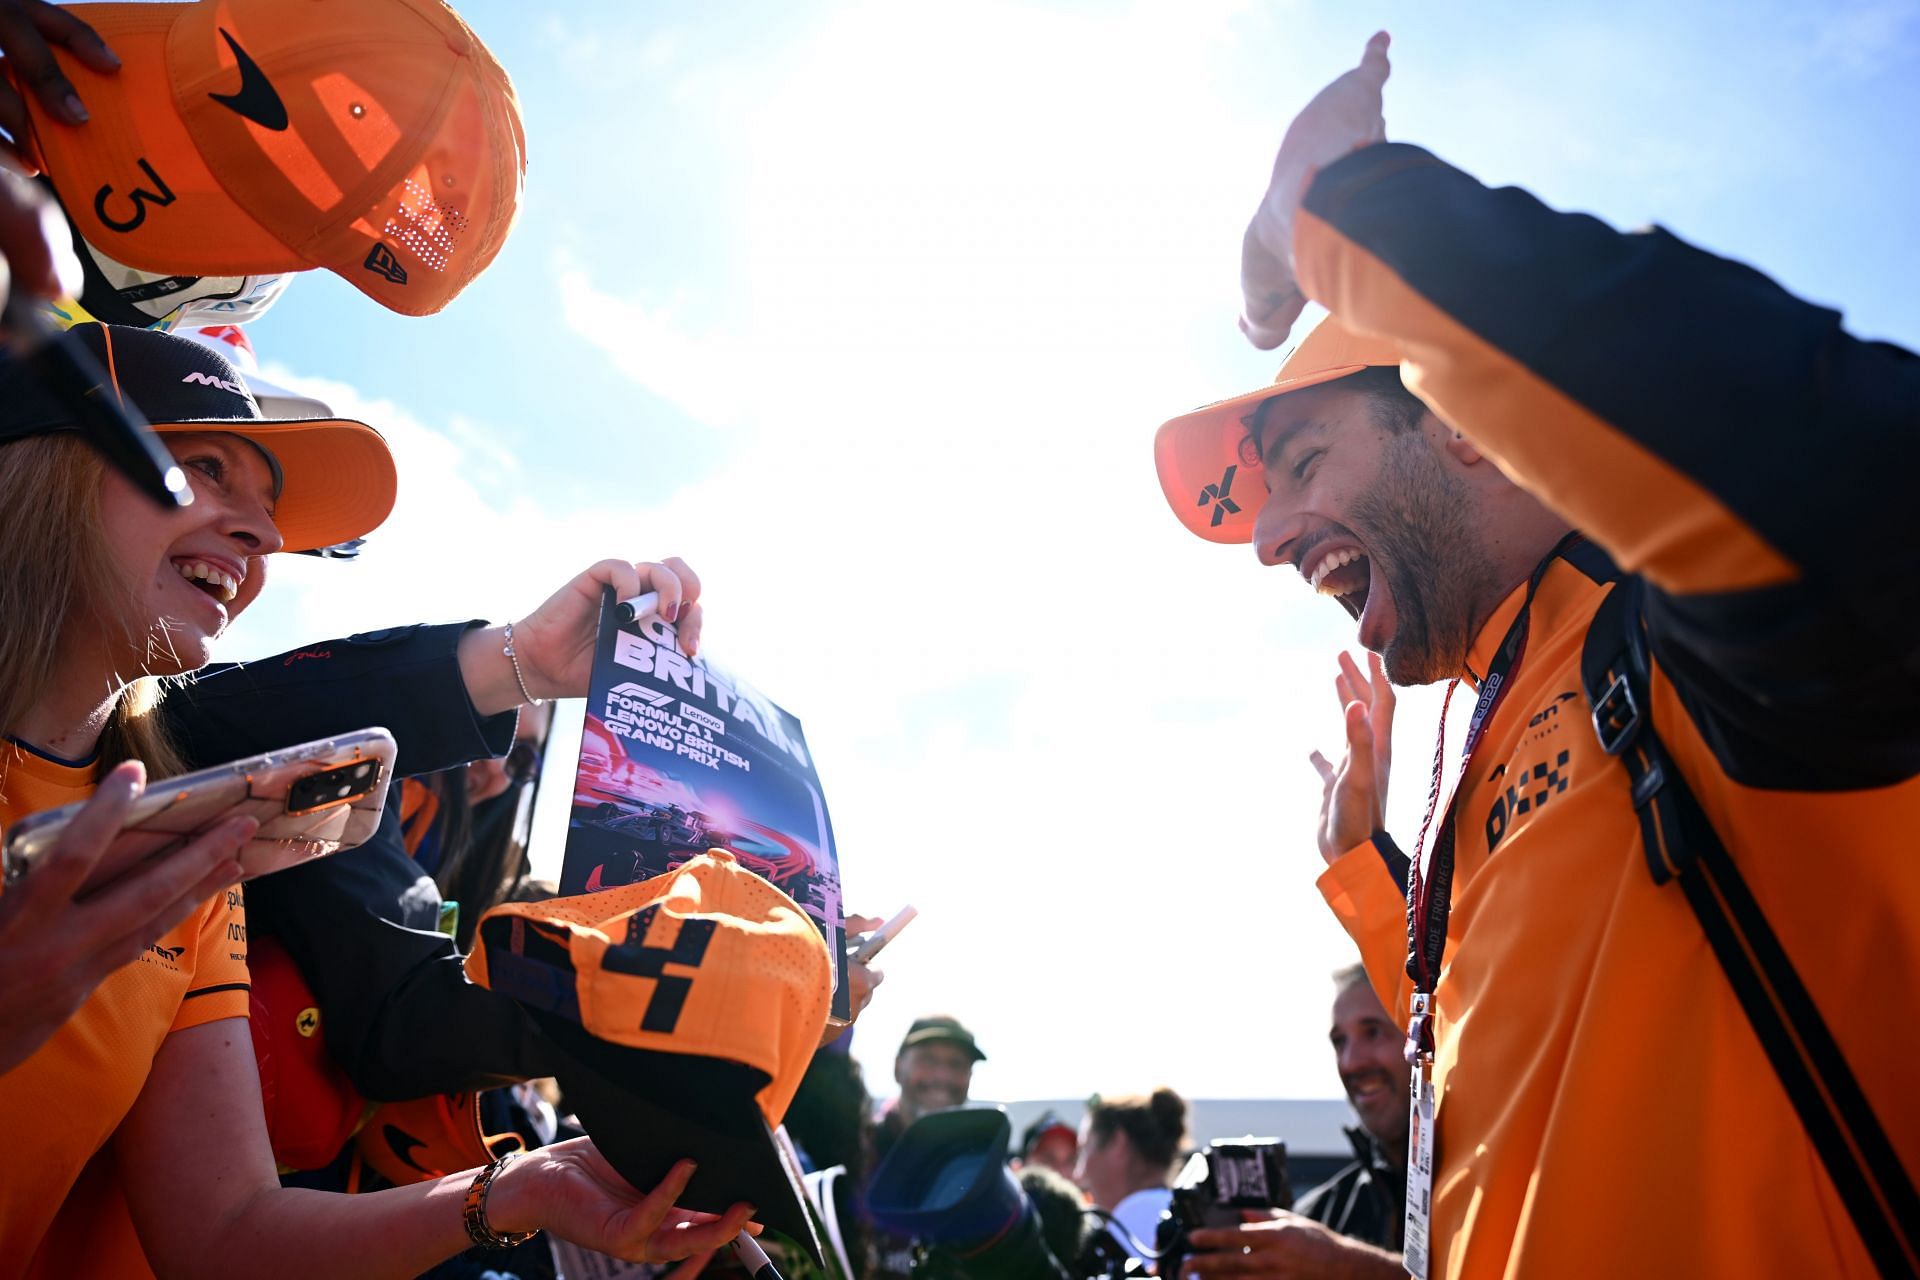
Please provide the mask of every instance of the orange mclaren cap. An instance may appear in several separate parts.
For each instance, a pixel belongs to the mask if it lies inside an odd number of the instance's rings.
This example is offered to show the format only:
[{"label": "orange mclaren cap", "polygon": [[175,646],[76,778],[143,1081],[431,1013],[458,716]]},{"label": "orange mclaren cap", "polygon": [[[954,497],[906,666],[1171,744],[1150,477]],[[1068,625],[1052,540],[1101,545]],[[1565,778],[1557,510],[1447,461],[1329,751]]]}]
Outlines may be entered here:
[{"label": "orange mclaren cap", "polygon": [[758,1206],[758,1219],[819,1256],[797,1175],[772,1136],[801,1082],[827,1021],[833,971],[826,943],[811,919],[785,893],[739,865],[731,851],[715,849],[662,876],[602,892],[495,907],[482,918],[466,968],[475,982],[519,1000],[562,1052],[556,1073],[567,1103],[610,1163],[637,1189],[650,1190],[685,1156],[699,1166],[680,1203],[690,1209],[719,1212],[742,1200]]},{"label": "orange mclaren cap", "polygon": [[1273,384],[1216,402],[1167,421],[1157,431],[1154,448],[1156,469],[1166,498],[1182,524],[1201,538],[1220,543],[1246,543],[1252,540],[1254,522],[1265,495],[1258,456],[1248,447],[1248,417],[1259,404],[1274,396],[1325,383],[1374,366],[1396,366],[1401,362],[1398,347],[1388,340],[1358,335],[1329,315],[1286,356]]},{"label": "orange mclaren cap", "polygon": [[525,145],[516,97],[506,74],[455,13],[437,0],[199,0],[195,3],[91,3],[74,7],[123,59],[120,72],[100,75],[56,48],[61,68],[89,106],[91,122],[74,127],[51,118],[29,92],[29,158],[46,172],[81,237],[119,263],[180,276],[231,276],[327,268],[396,313],[422,315],[440,310],[492,261],[513,223],[524,175]]}]

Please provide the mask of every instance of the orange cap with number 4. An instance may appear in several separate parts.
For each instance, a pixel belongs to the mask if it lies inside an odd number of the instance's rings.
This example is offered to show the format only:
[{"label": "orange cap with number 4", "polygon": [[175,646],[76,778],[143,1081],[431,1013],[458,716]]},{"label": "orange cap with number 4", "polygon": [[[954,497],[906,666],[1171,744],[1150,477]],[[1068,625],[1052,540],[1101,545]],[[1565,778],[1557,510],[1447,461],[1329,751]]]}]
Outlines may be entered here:
[{"label": "orange cap with number 4", "polygon": [[525,142],[514,91],[503,69],[454,12],[436,0],[199,0],[195,3],[92,3],[71,6],[123,60],[118,73],[97,74],[60,49],[55,54],[89,109],[91,122],[73,127],[51,117],[30,92],[28,158],[46,172],[81,237],[118,263],[179,276],[232,276],[326,268],[393,311],[416,316],[440,310],[492,261],[513,223],[525,174]]},{"label": "orange cap with number 4", "polygon": [[834,971],[820,927],[783,891],[739,865],[731,851],[715,848],[658,877],[601,892],[495,907],[482,918],[466,968],[475,982],[521,1001],[562,1054],[555,1072],[566,1101],[608,1161],[637,1189],[649,1191],[685,1156],[700,1166],[679,1202],[682,1207],[719,1213],[741,1200],[755,1204],[759,1220],[818,1254],[797,1176],[771,1133],[792,1100],[825,1029]]}]

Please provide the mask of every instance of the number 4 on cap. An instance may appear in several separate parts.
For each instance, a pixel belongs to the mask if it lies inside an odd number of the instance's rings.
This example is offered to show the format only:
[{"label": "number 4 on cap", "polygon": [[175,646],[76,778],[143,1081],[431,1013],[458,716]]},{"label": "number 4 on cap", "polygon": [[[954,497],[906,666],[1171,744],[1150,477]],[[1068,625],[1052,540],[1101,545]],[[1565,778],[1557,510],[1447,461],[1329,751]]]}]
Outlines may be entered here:
[{"label": "number 4 on cap", "polygon": [[630,916],[627,940],[605,951],[602,960],[603,969],[657,980],[640,1025],[642,1030],[670,1035],[675,1030],[693,981],[693,976],[665,972],[668,964],[696,969],[701,965],[716,928],[715,920],[684,920],[671,947],[647,946],[643,940],[659,910],[657,903]]}]

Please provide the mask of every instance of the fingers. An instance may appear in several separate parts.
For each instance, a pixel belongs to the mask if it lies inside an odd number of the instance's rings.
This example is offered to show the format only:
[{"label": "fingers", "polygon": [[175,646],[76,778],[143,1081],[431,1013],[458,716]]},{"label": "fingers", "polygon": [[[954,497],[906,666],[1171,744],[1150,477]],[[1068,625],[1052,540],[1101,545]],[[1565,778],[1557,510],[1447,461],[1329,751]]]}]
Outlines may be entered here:
[{"label": "fingers", "polygon": [[704,608],[698,602],[682,607],[680,619],[676,627],[676,637],[681,650],[689,657],[696,656],[699,650],[704,621]]},{"label": "fingers", "polygon": [[1359,74],[1376,89],[1383,87],[1390,74],[1391,67],[1388,52],[1391,38],[1388,32],[1381,30],[1369,38],[1357,69]]},{"label": "fingers", "polygon": [[88,114],[72,84],[61,71],[46,38],[42,33],[38,11],[46,6],[36,5],[31,13],[10,4],[0,9],[0,51],[4,51],[15,81],[34,96],[54,119],[70,125],[81,125],[89,119]]},{"label": "fingers", "polygon": [[1332,765],[1320,751],[1314,750],[1308,758],[1324,784],[1330,784],[1334,781],[1335,771]]},{"label": "fingers", "polygon": [[1364,703],[1357,701],[1348,704],[1345,713],[1345,725],[1349,751],[1346,773],[1351,778],[1355,768],[1360,766],[1364,760],[1366,781],[1371,782],[1374,738],[1368,710]]},{"label": "fingers", "polygon": [[854,915],[848,915],[844,918],[846,932],[851,935],[865,934],[873,931],[885,923],[885,918]]},{"label": "fingers", "polygon": [[145,767],[138,761],[127,761],[115,767],[102,780],[91,797],[43,857],[36,860],[30,874],[13,890],[31,897],[41,908],[54,909],[70,900],[88,878],[124,824],[134,802],[145,789]]},{"label": "fingers", "polygon": [[239,880],[238,850],[259,829],[257,819],[239,816],[222,823],[178,851],[138,869],[88,898],[82,905],[84,931],[93,937],[111,937],[112,941],[96,948],[91,959],[98,962],[100,973],[108,973],[138,956],[147,946],[190,915],[204,900]]},{"label": "fingers", "polygon": [[121,69],[121,60],[92,27],[69,10],[49,4],[41,4],[33,10],[33,20],[40,33],[50,42],[65,48],[90,69],[101,74],[111,74]]},{"label": "fingers", "polygon": [[655,1231],[650,1242],[650,1252],[661,1261],[673,1261],[686,1258],[696,1253],[713,1251],[729,1245],[746,1227],[754,1211],[753,1206],[741,1202],[731,1207],[725,1214],[705,1222],[665,1225]]}]

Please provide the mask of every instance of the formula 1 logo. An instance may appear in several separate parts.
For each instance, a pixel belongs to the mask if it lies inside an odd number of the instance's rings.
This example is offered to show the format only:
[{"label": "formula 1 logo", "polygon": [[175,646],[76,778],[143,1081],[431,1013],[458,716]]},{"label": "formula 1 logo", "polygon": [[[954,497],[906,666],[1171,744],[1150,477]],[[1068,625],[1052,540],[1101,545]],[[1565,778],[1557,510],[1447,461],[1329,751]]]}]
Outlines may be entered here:
[{"label": "formula 1 logo", "polygon": [[624,682],[608,691],[608,698],[619,697],[641,702],[654,707],[661,707],[674,700],[675,695],[648,688],[632,682]]},{"label": "formula 1 logo", "polygon": [[1229,496],[1239,464],[1229,464],[1218,484],[1209,484],[1201,489],[1196,505],[1205,506],[1210,502],[1214,504],[1210,527],[1217,527],[1228,514],[1238,515],[1241,509]]},{"label": "formula 1 logo", "polygon": [[407,272],[389,247],[382,242],[376,242],[368,254],[363,264],[366,269],[382,277],[394,285],[405,285],[408,280]]}]

